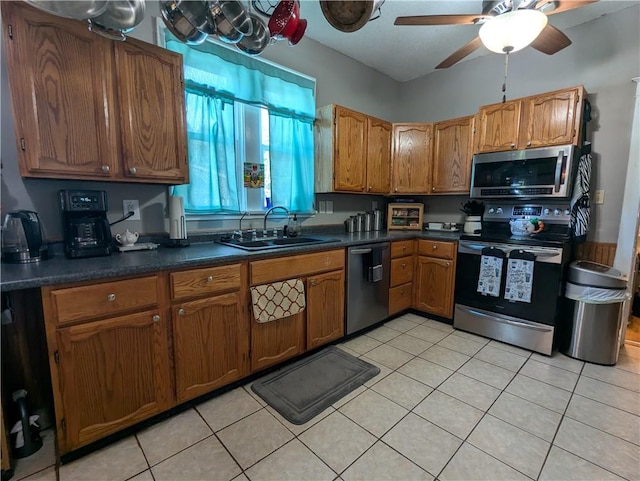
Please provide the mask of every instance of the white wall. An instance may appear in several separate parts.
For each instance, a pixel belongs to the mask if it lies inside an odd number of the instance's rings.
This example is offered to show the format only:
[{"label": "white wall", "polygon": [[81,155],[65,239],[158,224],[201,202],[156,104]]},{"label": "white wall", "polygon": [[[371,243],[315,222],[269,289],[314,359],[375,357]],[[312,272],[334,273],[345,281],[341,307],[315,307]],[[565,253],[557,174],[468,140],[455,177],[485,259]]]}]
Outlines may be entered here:
[{"label": "white wall", "polygon": [[[594,223],[590,238],[605,242],[616,242],[630,138],[633,87],[630,78],[640,76],[640,7],[632,7],[566,31],[575,44],[564,51],[550,57],[528,49],[513,55],[510,61],[508,96],[512,98],[580,84],[587,88],[594,108],[595,119],[591,127],[595,156],[595,188],[606,189],[606,203],[595,208]],[[335,103],[391,121],[434,121],[474,113],[480,105],[500,101],[504,58],[500,55],[483,56],[410,82],[401,84],[339,53],[305,37],[296,47],[289,47],[285,41],[271,46],[263,54],[265,58],[314,77],[317,81],[317,106]],[[126,228],[148,234],[166,232],[166,187],[161,186],[79,181],[60,181],[20,178],[16,163],[17,154],[3,48],[0,71],[2,187],[1,198],[2,213],[20,209],[33,209],[40,213],[49,240],[61,240],[61,227],[56,198],[56,191],[63,188],[103,189],[107,191],[110,205],[109,219],[113,221],[121,216],[122,200],[132,198],[140,200],[143,221],[126,221],[118,225],[117,232]],[[370,209],[370,202],[361,196],[334,196],[334,215],[319,215],[304,224],[339,223],[351,213]],[[426,219],[445,220],[456,213],[461,197],[426,200]],[[158,13],[156,2],[147,2],[147,17],[132,35],[148,42],[154,41],[152,16]]]}]

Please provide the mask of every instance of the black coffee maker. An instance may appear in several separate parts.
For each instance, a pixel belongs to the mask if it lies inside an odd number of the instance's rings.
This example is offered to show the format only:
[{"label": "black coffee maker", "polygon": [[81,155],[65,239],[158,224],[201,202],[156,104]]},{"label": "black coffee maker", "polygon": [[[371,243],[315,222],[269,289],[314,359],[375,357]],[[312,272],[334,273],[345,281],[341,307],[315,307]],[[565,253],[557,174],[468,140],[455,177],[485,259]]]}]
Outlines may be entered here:
[{"label": "black coffee maker", "polygon": [[106,191],[80,190],[60,190],[59,195],[59,201],[62,215],[65,249],[66,256],[71,259],[111,255],[112,239],[110,227],[106,214],[108,209]]}]

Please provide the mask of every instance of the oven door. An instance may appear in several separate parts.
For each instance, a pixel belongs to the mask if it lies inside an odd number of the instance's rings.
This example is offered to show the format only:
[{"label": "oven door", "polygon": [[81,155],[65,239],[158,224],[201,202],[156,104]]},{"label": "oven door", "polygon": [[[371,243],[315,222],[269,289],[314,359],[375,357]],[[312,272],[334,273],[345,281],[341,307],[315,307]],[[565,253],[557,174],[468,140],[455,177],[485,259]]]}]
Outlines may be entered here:
[{"label": "oven door", "polygon": [[472,165],[471,198],[549,198],[566,199],[570,198],[572,188],[574,167],[578,163],[573,160],[576,153],[575,145],[561,146],[515,151],[479,154],[474,155]]},{"label": "oven door", "polygon": [[[563,270],[561,248],[535,247],[461,240],[459,243],[456,274],[455,303],[514,318],[527,320],[542,324],[555,325],[561,294]],[[498,297],[481,294],[478,290],[478,283],[481,266],[482,250],[486,247],[494,247],[503,251],[507,257],[512,250],[523,250],[535,256],[531,297],[531,302],[513,302],[505,299],[505,288],[507,273],[508,258],[504,259],[502,269],[501,283]]]}]

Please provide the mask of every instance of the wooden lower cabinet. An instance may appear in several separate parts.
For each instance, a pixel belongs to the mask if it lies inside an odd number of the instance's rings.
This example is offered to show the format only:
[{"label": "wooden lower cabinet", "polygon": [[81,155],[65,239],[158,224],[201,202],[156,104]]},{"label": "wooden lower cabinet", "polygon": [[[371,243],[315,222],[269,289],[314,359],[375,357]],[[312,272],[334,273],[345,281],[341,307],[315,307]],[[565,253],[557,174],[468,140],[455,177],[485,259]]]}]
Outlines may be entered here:
[{"label": "wooden lower cabinet", "polygon": [[295,315],[265,323],[257,323],[252,315],[251,336],[251,371],[257,371],[281,362],[303,353],[305,349],[305,313],[303,312]]},{"label": "wooden lower cabinet", "polygon": [[417,258],[414,282],[414,300],[413,307],[421,311],[451,319],[453,315],[453,300],[455,273],[455,260],[423,256],[418,256]]},{"label": "wooden lower cabinet", "polygon": [[312,276],[307,279],[307,307],[306,311],[307,323],[307,350],[312,349],[344,336],[344,310],[344,271],[340,270]]},{"label": "wooden lower cabinet", "polygon": [[179,304],[173,307],[173,338],[176,392],[178,402],[186,401],[242,378],[249,373],[249,328],[248,319],[241,305],[241,295],[237,292],[226,294]]},{"label": "wooden lower cabinet", "polygon": [[58,438],[61,453],[85,445],[159,413],[169,408],[173,400],[167,334],[167,313],[154,310],[58,329],[56,333],[58,350],[54,357],[58,360],[59,391],[64,408],[64,417],[58,421],[62,428],[62,438]]},{"label": "wooden lower cabinet", "polygon": [[389,314],[390,316],[407,309],[411,308],[412,304],[413,286],[412,282],[391,288],[389,290]]}]

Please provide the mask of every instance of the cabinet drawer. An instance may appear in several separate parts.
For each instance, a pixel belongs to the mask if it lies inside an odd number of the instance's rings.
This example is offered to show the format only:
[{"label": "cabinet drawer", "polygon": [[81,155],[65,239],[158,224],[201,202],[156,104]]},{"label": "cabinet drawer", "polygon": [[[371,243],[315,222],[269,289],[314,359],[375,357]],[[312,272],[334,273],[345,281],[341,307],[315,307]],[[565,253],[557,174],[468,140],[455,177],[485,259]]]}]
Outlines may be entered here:
[{"label": "cabinet drawer", "polygon": [[251,277],[251,285],[258,285],[274,281],[305,276],[314,273],[338,270],[344,268],[344,258],[345,254],[343,249],[334,250],[314,253],[252,262],[250,265]]},{"label": "cabinet drawer", "polygon": [[391,259],[405,256],[413,255],[414,251],[414,240],[408,240],[406,241],[396,241],[391,243]]},{"label": "cabinet drawer", "polygon": [[390,284],[392,287],[411,282],[413,278],[414,262],[414,258],[411,256],[408,257],[404,257],[391,260],[390,280]]},{"label": "cabinet drawer", "polygon": [[55,290],[51,292],[51,296],[58,324],[61,324],[108,315],[116,314],[137,309],[156,306],[158,302],[158,275],[139,278]]},{"label": "cabinet drawer", "polygon": [[412,296],[413,284],[409,283],[394,287],[389,289],[389,315],[392,315],[403,310],[410,308],[412,304]]},{"label": "cabinet drawer", "polygon": [[214,294],[241,288],[241,264],[234,264],[224,266],[196,269],[170,273],[170,279],[171,293],[172,299],[179,299],[203,295]]},{"label": "cabinet drawer", "polygon": [[449,259],[453,259],[456,251],[456,243],[454,242],[437,241],[429,240],[419,240],[418,247],[418,254],[433,257]]}]

